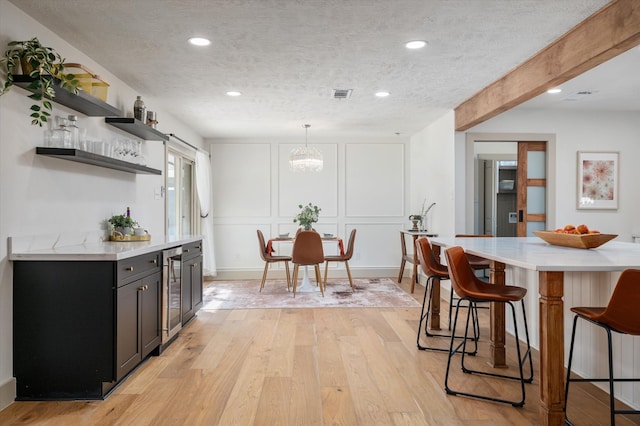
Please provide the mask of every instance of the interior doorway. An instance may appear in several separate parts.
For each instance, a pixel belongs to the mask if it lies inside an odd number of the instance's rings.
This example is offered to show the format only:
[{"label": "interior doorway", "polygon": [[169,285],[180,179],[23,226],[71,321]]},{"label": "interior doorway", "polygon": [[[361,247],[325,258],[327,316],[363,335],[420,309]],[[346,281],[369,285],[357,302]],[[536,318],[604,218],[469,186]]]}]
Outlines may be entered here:
[{"label": "interior doorway", "polygon": [[547,221],[547,141],[476,141],[473,144],[474,184],[474,234],[491,234],[498,237],[533,236],[533,231],[546,229]]}]

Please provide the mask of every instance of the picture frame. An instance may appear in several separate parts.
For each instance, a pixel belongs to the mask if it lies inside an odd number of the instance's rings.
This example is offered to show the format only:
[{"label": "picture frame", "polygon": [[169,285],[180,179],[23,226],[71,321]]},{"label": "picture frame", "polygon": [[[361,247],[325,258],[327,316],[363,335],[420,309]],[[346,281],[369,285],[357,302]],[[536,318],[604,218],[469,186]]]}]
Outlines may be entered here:
[{"label": "picture frame", "polygon": [[617,209],[619,202],[619,152],[597,152],[577,151],[577,209]]}]

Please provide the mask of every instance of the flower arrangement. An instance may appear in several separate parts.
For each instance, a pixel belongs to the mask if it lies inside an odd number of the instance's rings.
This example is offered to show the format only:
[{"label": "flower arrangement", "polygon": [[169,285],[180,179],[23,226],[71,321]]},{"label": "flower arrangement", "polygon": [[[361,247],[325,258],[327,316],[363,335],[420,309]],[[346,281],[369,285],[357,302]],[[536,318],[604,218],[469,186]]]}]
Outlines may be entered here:
[{"label": "flower arrangement", "polygon": [[306,230],[312,229],[312,223],[318,222],[319,216],[319,212],[322,210],[317,206],[310,203],[307,205],[298,205],[301,210],[298,214],[293,220],[294,223],[298,223]]}]

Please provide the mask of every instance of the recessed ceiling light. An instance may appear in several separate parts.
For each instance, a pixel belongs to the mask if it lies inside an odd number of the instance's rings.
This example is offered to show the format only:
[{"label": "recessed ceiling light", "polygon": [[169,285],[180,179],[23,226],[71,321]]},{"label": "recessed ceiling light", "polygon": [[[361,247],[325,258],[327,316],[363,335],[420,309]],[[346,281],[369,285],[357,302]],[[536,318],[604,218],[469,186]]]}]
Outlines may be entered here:
[{"label": "recessed ceiling light", "polygon": [[227,95],[232,97],[236,97],[241,96],[241,92],[235,91],[230,91],[226,92]]},{"label": "recessed ceiling light", "polygon": [[376,92],[375,95],[377,97],[387,97],[391,94],[389,92],[383,91],[378,91],[380,92]]},{"label": "recessed ceiling light", "polygon": [[209,39],[198,37],[193,37],[188,39],[188,42],[193,45],[198,46],[207,46],[211,43]]},{"label": "recessed ceiling light", "polygon": [[425,47],[427,44],[427,42],[423,40],[412,40],[414,41],[410,41],[405,44],[405,47],[409,49],[419,49]]},{"label": "recessed ceiling light", "polygon": [[554,88],[547,90],[547,93],[554,94],[556,94],[562,92],[562,89],[558,88]]}]

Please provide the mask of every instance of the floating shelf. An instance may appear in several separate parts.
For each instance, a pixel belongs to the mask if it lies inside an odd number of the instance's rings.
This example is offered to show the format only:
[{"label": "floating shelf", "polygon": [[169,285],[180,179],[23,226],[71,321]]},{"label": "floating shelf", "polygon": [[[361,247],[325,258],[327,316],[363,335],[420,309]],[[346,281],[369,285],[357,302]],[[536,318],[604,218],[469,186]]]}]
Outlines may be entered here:
[{"label": "floating shelf", "polygon": [[105,117],[105,122],[120,129],[144,140],[155,140],[168,141],[170,137],[134,118],[116,117]]},{"label": "floating shelf", "polygon": [[[55,93],[55,98],[51,99],[55,102],[73,109],[88,116],[119,116],[123,114],[120,110],[81,90],[76,95],[61,87],[57,79],[53,86]],[[36,92],[27,86],[35,80],[27,75],[14,75],[14,85],[34,93]]]},{"label": "floating shelf", "polygon": [[145,174],[162,175],[161,170],[150,168],[149,167],[124,161],[77,149],[69,148],[60,148],[36,147],[36,154],[42,155],[103,167],[122,171],[137,174]]}]

